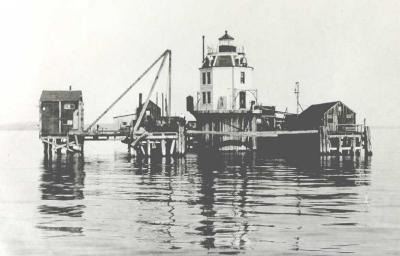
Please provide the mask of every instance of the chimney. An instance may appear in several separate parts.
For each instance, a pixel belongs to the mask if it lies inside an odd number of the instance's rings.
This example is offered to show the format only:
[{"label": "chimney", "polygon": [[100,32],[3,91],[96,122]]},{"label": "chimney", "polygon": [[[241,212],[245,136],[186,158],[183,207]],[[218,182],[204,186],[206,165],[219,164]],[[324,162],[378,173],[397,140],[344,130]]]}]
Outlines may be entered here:
[{"label": "chimney", "polygon": [[143,107],[142,106],[142,93],[139,93],[139,108]]}]

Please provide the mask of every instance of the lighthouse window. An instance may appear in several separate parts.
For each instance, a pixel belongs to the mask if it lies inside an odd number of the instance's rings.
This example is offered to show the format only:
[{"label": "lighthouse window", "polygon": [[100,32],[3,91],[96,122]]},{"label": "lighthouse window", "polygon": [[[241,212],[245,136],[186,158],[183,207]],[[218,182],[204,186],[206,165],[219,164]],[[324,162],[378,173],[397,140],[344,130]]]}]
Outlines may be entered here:
[{"label": "lighthouse window", "polygon": [[202,94],[203,98],[202,96],[203,100],[202,99],[204,105],[205,103],[206,105],[207,100],[206,99],[206,92],[203,92]]},{"label": "lighthouse window", "polygon": [[243,85],[245,82],[245,72],[241,72],[240,79],[240,81]]},{"label": "lighthouse window", "polygon": [[206,72],[203,72],[202,75],[202,84],[206,84]]},{"label": "lighthouse window", "polygon": [[211,102],[211,93],[209,90],[207,93],[207,99],[209,101],[207,101],[209,105]]},{"label": "lighthouse window", "polygon": [[211,84],[211,72],[207,72],[207,84]]},{"label": "lighthouse window", "polygon": [[240,91],[239,94],[239,100],[240,108],[246,108],[246,92],[244,91]]}]

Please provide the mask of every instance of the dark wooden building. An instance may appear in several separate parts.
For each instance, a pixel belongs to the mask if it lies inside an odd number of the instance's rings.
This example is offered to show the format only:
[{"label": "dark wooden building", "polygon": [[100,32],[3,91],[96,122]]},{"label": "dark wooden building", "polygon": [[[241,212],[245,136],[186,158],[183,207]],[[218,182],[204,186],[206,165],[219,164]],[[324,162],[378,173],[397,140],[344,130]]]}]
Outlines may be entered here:
[{"label": "dark wooden building", "polygon": [[351,127],[356,124],[356,113],[343,103],[339,101],[325,103],[312,105],[305,110],[299,115],[296,123],[297,128],[306,130],[313,129],[317,129],[322,126],[326,126],[330,131],[338,131],[347,127]]},{"label": "dark wooden building", "polygon": [[[150,100],[147,106],[145,114],[145,117],[150,117],[154,120],[159,120],[161,117],[161,109],[157,104]],[[137,109],[136,113],[136,117],[138,117],[142,109],[143,105],[144,104],[140,104],[140,105]]]},{"label": "dark wooden building", "polygon": [[69,131],[82,132],[84,128],[84,112],[82,95],[82,91],[51,91],[43,90],[40,99],[40,136],[63,136],[67,135]]}]

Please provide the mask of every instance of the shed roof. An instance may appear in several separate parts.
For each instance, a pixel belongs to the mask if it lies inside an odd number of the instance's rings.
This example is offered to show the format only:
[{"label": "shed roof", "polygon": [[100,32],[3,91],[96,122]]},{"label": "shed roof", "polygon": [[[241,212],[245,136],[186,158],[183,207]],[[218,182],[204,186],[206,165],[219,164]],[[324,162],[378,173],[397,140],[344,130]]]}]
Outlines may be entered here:
[{"label": "shed roof", "polygon": [[78,101],[82,100],[82,91],[80,90],[57,91],[55,91],[43,90],[40,99],[40,101]]},{"label": "shed roof", "polygon": [[332,107],[338,103],[340,101],[337,101],[333,102],[329,102],[325,103],[317,104],[312,105],[302,112],[299,116],[300,119],[306,119],[317,118],[321,118],[323,114],[327,111]]}]

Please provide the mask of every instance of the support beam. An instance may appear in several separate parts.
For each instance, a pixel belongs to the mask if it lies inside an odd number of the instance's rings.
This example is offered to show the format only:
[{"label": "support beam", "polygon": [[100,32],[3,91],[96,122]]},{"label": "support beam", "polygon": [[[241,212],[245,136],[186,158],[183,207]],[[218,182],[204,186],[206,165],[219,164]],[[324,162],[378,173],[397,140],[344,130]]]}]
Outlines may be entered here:
[{"label": "support beam", "polygon": [[161,148],[162,156],[166,156],[166,143],[165,139],[162,139],[161,142]]},{"label": "support beam", "polygon": [[147,140],[147,156],[150,157],[151,157],[151,144],[150,140]]},{"label": "support beam", "polygon": [[62,131],[62,105],[60,100],[59,103],[59,116],[58,118],[59,122],[58,121],[59,125],[59,132],[61,135]]},{"label": "support beam", "polygon": [[156,76],[151,87],[148,95],[147,96],[145,104],[143,105],[139,116],[132,131],[132,133],[136,132],[138,129],[144,114],[146,111],[151,95],[154,89],[157,82],[163,66],[164,66],[166,55],[171,51],[167,50],[163,57],[162,61],[159,68]]},{"label": "support beam", "polygon": [[88,131],[105,115],[115,104],[131,90],[147,73],[153,68],[156,63],[158,63],[161,58],[163,58],[165,59],[166,54],[170,52],[170,50],[166,50],[138,77],[119,97],[113,102],[112,103],[103,113],[90,124],[86,130],[87,131]]},{"label": "support beam", "polygon": [[172,140],[170,150],[170,155],[173,155],[175,148],[175,140]]}]

